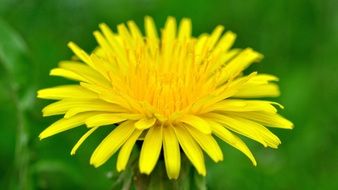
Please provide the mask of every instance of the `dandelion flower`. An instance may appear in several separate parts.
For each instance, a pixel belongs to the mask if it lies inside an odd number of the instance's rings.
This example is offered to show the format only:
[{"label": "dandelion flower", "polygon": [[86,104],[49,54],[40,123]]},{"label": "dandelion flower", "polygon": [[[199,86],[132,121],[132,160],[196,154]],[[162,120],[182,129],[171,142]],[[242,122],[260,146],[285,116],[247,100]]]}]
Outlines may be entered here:
[{"label": "dandelion flower", "polygon": [[94,35],[99,45],[92,53],[88,54],[71,41],[68,45],[78,59],[60,62],[59,67],[51,70],[50,75],[64,77],[77,82],[73,84],[38,90],[38,98],[57,100],[43,109],[43,116],[63,115],[63,118],[57,121],[44,130],[39,137],[43,139],[64,131],[84,125],[89,129],[79,140],[71,151],[72,156],[87,137],[104,126],[114,126],[110,134],[104,137],[91,156],[90,163],[96,167],[100,166],[118,151],[117,170],[122,172],[126,167],[132,150],[137,140],[142,142],[139,158],[139,169],[141,173],[150,174],[155,167],[162,151],[167,174],[170,179],[177,179],[180,172],[181,154],[185,154],[200,175],[206,175],[204,160],[204,152],[216,163],[224,158],[215,136],[242,152],[256,165],[256,160],[246,145],[236,134],[247,137],[260,143],[265,147],[277,148],[281,141],[267,127],[291,129],[293,124],[278,114],[276,107],[283,108],[279,103],[255,99],[263,97],[275,97],[279,95],[278,87],[274,82],[279,79],[272,75],[254,72],[248,75],[242,73],[249,65],[262,59],[262,55],[250,48],[242,49],[231,49],[237,35],[229,31],[223,34],[224,27],[218,25],[211,34],[204,34],[194,38],[191,33],[191,20],[183,18],[177,27],[175,18],[169,17],[159,35],[152,18],[146,17],[144,35],[133,21],[118,25],[117,32],[113,32],[106,24],[99,24],[100,31],[95,31]]}]

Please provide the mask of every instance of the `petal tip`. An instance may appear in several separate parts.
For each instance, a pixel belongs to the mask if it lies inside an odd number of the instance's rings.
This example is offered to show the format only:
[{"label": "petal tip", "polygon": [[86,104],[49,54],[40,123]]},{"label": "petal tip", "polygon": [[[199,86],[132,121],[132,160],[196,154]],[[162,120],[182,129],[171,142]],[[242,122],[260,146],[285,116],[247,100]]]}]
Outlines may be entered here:
[{"label": "petal tip", "polygon": [[145,169],[140,167],[139,170],[141,174],[143,174],[150,175],[151,171]]},{"label": "petal tip", "polygon": [[107,24],[103,22],[104,23],[100,23],[99,26],[98,24],[99,28],[108,27],[108,25]]},{"label": "petal tip", "polygon": [[118,166],[117,166],[116,170],[119,172],[121,172],[125,170],[126,169]]},{"label": "petal tip", "polygon": [[95,166],[93,167],[97,168],[102,165],[97,162],[91,159],[90,161],[90,165]]},{"label": "petal tip", "polygon": [[76,47],[78,46],[72,41],[71,41],[67,43],[67,46],[71,49],[75,48]]},{"label": "petal tip", "polygon": [[206,176],[206,171],[199,171],[198,173],[204,177]]},{"label": "petal tip", "polygon": [[256,160],[252,160],[252,163],[256,168],[257,164]]},{"label": "petal tip", "polygon": [[42,140],[48,137],[49,136],[45,134],[45,131],[44,131],[40,133],[39,136],[39,140]]},{"label": "petal tip", "polygon": [[169,180],[177,180],[179,176],[177,175],[174,176],[168,175]]}]

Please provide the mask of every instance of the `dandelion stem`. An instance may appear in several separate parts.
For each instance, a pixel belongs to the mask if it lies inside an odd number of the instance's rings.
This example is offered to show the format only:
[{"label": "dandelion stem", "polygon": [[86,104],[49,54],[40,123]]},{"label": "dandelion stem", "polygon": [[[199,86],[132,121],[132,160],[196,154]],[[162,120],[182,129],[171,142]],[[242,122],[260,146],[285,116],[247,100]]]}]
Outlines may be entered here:
[{"label": "dandelion stem", "polygon": [[[192,189],[201,190],[206,190],[205,183],[201,181],[202,176],[196,179],[196,175],[198,175],[194,169],[193,169],[191,164],[184,155],[182,158],[182,165],[180,174],[178,179],[174,180],[170,180],[167,176],[165,166],[164,160],[160,159],[153,172],[149,175],[142,174],[139,172],[137,167],[135,167],[135,171],[133,180],[136,190],[188,190]],[[199,182],[195,181],[199,179]],[[202,186],[203,183],[203,188]]]},{"label": "dandelion stem", "polygon": [[13,75],[7,65],[0,61],[0,62],[5,70],[8,88],[11,99],[14,106],[16,115],[15,114],[16,126],[16,141],[15,148],[14,169],[13,176],[11,183],[11,189],[20,189],[22,190],[29,189],[28,165],[29,159],[28,141],[29,137],[28,131],[26,125],[25,110],[20,102],[18,94],[17,85],[14,81],[15,81]]},{"label": "dandelion stem", "polygon": [[19,103],[18,97],[16,93],[15,89],[12,88],[11,90],[13,101],[15,105],[16,110],[17,130],[16,144],[15,151],[15,168],[16,184],[18,188],[24,190],[24,189],[28,189],[28,165],[29,160],[28,141],[28,132],[26,127],[24,111],[21,107]]}]

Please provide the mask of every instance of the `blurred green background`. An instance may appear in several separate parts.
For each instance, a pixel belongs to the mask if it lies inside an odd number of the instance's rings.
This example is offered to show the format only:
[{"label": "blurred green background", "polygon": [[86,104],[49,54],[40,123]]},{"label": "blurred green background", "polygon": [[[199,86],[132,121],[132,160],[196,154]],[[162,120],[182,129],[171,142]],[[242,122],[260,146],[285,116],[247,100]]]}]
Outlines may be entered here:
[{"label": "blurred green background", "polygon": [[254,0],[239,1],[235,0],[190,0],[186,1],[180,0],[169,1],[161,0],[57,0],[0,0],[0,171],[0,189],[110,189],[116,178],[114,158],[98,170],[89,165],[90,154],[101,138],[107,131],[102,131],[90,138],[73,158],[69,153],[72,147],[84,131],[82,127],[54,136],[43,141],[38,141],[38,134],[56,118],[42,118],[40,109],[50,102],[36,99],[35,94],[37,89],[70,82],[65,80],[48,76],[49,70],[57,65],[58,61],[70,58],[72,54],[66,46],[67,42],[74,41],[86,50],[91,51],[97,44],[91,33],[97,29],[99,23],[106,22],[114,29],[117,24],[133,19],[142,27],[144,15],[153,16],[158,26],[162,26],[167,16],[171,15],[178,18],[189,17],[193,20],[193,32],[195,36],[203,32],[211,32],[216,25],[221,24],[239,35],[235,47],[243,48],[249,46],[263,53],[265,57],[261,63],[255,65],[250,69],[274,74],[280,77],[281,97],[277,99],[287,108],[280,112],[296,124],[293,131],[272,129],[283,141],[278,150],[267,149],[245,138],[257,159],[259,165],[255,168],[244,155],[224,143],[220,143],[224,152],[224,161],[216,165],[207,159],[207,184],[209,190],[238,189],[338,189],[338,136],[337,132],[338,114],[338,0],[276,0],[272,1]]}]

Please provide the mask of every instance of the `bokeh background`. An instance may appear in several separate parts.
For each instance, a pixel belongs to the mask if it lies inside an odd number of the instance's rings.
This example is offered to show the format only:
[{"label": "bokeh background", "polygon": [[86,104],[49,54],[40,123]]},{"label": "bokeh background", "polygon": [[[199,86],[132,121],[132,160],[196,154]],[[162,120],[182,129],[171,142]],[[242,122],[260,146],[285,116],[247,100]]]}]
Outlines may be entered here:
[{"label": "bokeh background", "polygon": [[295,123],[294,130],[272,130],[283,140],[278,150],[267,149],[244,138],[257,158],[258,166],[254,167],[244,155],[224,143],[220,143],[224,152],[224,161],[216,165],[207,159],[208,174],[206,178],[209,190],[238,189],[273,189],[277,190],[302,189],[338,189],[338,98],[338,0],[276,0],[272,1],[254,0],[239,1],[235,0],[176,0],[172,1],[158,0],[57,0],[0,0],[0,189],[110,189],[117,176],[114,158],[98,170],[88,164],[90,155],[101,136],[109,131],[102,131],[87,140],[76,156],[70,156],[69,151],[84,131],[82,127],[54,136],[40,142],[37,135],[57,118],[41,118],[41,108],[50,102],[35,99],[37,89],[70,82],[59,78],[48,76],[49,70],[57,65],[60,60],[69,59],[72,55],[66,45],[71,39],[90,52],[97,44],[91,33],[98,28],[98,23],[105,22],[114,29],[117,24],[133,19],[142,27],[144,15],[153,16],[158,26],[162,26],[167,16],[171,15],[178,18],[189,17],[193,20],[193,32],[195,36],[203,32],[211,32],[216,25],[221,24],[239,35],[235,47],[243,48],[249,46],[263,53],[265,57],[262,62],[254,65],[250,69],[274,74],[280,77],[282,96],[277,100],[287,107],[280,112]]}]

